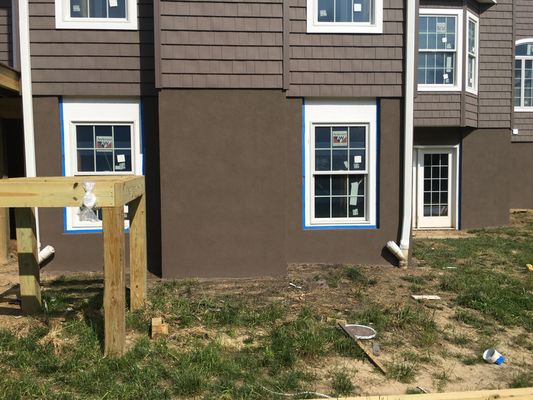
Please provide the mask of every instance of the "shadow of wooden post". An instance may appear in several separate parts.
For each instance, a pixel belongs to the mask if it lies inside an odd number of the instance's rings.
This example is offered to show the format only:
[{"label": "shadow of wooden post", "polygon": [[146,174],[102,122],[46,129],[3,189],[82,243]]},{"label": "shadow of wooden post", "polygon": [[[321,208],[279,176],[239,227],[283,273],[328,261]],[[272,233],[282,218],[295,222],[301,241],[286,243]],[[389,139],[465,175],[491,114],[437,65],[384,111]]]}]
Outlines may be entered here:
[{"label": "shadow of wooden post", "polygon": [[16,208],[15,214],[16,220],[17,251],[18,255],[20,282],[20,290],[21,308],[24,313],[29,314],[38,313],[42,311],[40,281],[40,270],[38,260],[35,214],[33,208]]}]

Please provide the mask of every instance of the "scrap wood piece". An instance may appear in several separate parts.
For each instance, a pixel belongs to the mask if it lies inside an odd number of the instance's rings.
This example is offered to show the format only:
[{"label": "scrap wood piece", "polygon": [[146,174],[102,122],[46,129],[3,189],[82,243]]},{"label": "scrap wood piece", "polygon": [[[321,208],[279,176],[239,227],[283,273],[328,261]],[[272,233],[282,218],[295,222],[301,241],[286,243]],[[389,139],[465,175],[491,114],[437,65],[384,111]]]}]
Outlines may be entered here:
[{"label": "scrap wood piece", "polygon": [[338,325],[348,336],[354,340],[354,341],[359,347],[366,355],[373,365],[375,365],[382,373],[386,375],[386,370],[382,363],[373,355],[371,351],[366,348],[362,343],[362,341],[355,336],[347,327],[346,324],[338,323]]},{"label": "scrap wood piece", "polygon": [[531,264],[526,264],[526,266],[529,271],[533,271],[533,265]]},{"label": "scrap wood piece", "polygon": [[441,297],[437,295],[411,295],[412,298],[416,300],[441,300]]},{"label": "scrap wood piece", "polygon": [[456,400],[460,399],[467,400],[523,400],[529,400],[533,398],[533,388],[503,389],[456,392],[411,394],[380,395],[348,397],[344,400],[412,400],[416,399],[423,400]]},{"label": "scrap wood piece", "polygon": [[151,321],[151,338],[153,339],[157,337],[158,336],[164,336],[168,335],[168,325],[167,323],[163,323],[163,319],[160,317],[153,317]]}]

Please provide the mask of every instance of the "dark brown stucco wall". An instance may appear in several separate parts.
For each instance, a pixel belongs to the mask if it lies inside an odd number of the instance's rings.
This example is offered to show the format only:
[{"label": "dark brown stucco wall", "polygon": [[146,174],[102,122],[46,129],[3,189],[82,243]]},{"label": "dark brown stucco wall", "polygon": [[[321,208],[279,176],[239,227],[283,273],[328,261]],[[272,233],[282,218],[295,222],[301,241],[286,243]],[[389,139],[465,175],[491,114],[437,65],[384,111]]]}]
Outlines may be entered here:
[{"label": "dark brown stucco wall", "polygon": [[[56,251],[54,258],[47,266],[48,270],[71,271],[98,271],[102,269],[103,264],[102,241],[101,234],[84,233],[72,234],[63,233],[63,209],[51,208],[41,208],[39,212],[41,246],[52,245]],[[34,97],[34,117],[37,171],[38,176],[61,176],[62,172],[61,135],[59,109],[59,97]],[[158,243],[157,228],[154,236],[154,222],[158,223],[157,215],[158,205],[157,191],[153,188],[156,177],[152,176],[158,172],[149,167],[154,164],[153,158],[148,157],[145,163],[145,169],[151,176],[147,178],[147,189],[151,189],[147,196],[148,216],[149,266],[150,270],[157,273],[159,268],[157,241]],[[155,98],[143,98],[144,114],[144,128],[145,146],[155,146],[153,136],[157,136],[157,126],[154,122],[157,105]]]},{"label": "dark brown stucco wall", "polygon": [[428,129],[415,129],[415,145],[455,145],[461,142],[460,167],[460,229],[467,229],[504,225],[509,222],[510,197],[509,192],[509,166],[515,155],[511,153],[510,131],[506,129],[482,129],[472,130],[456,128],[438,128]]},{"label": "dark brown stucco wall", "polygon": [[521,209],[533,209],[533,143],[511,143],[511,164],[509,178],[510,207]]},{"label": "dark brown stucco wall", "polygon": [[240,90],[161,90],[159,100],[160,114],[162,253],[163,276],[234,277],[283,274],[285,270],[285,202],[286,144],[293,135],[300,136],[301,100],[287,100],[282,91]]},{"label": "dark brown stucco wall", "polygon": [[385,264],[394,262],[388,251],[383,249],[387,241],[398,239],[400,215],[401,143],[401,108],[399,99],[381,99],[379,143],[379,178],[378,229],[302,230],[302,140],[300,131],[292,134],[287,151],[287,261],[302,263],[352,263]]}]

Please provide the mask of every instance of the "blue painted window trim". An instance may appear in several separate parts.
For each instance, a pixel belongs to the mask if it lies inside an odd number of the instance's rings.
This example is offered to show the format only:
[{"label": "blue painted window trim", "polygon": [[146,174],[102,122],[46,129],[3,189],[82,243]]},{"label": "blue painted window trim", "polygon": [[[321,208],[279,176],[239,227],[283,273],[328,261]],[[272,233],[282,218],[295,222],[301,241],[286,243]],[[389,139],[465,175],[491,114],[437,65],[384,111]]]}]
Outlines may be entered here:
[{"label": "blue painted window trim", "polygon": [[305,106],[306,108],[305,98],[302,98],[302,147],[301,145],[302,156],[302,230],[337,230],[341,229],[354,230],[358,230],[365,229],[369,230],[374,229],[379,229],[379,175],[380,171],[379,164],[379,160],[380,138],[379,134],[380,126],[379,122],[380,114],[380,103],[378,98],[376,98],[376,151],[375,155],[376,159],[376,192],[375,196],[376,200],[376,225],[348,224],[326,225],[307,225],[306,222],[307,209],[306,194],[307,187],[306,176],[306,166],[305,149],[306,141]]},{"label": "blue painted window trim", "polygon": [[[63,114],[64,110],[63,97],[60,95],[59,100],[60,128],[61,142],[61,152],[62,172],[62,176],[66,176],[65,144],[65,131]],[[87,234],[102,233],[103,229],[102,228],[80,229],[68,229],[67,224],[67,208],[63,208],[63,233],[68,234]],[[145,171],[144,169],[145,165],[144,160],[144,105],[142,97],[140,100],[140,136],[141,149],[140,149],[142,162],[141,169],[144,175]],[[125,232],[129,233],[129,228],[125,228]]]}]

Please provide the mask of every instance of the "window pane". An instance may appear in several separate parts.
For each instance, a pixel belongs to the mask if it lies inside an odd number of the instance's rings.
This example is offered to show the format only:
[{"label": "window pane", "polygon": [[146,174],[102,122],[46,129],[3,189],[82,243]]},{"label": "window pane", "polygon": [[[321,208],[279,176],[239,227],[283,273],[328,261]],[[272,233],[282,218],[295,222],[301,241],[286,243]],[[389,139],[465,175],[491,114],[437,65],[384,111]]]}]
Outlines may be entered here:
[{"label": "window pane", "polygon": [[473,20],[469,20],[468,39],[468,51],[471,53],[475,55],[476,53],[476,25],[474,21]]},{"label": "window pane", "polygon": [[366,128],[364,127],[350,127],[350,136],[349,140],[350,144],[350,148],[358,148],[363,149],[365,148],[366,136],[365,138]]},{"label": "window pane", "polygon": [[318,21],[321,22],[333,22],[334,20],[334,0],[318,0]]},{"label": "window pane", "polygon": [[89,2],[89,14],[91,18],[106,18],[107,16],[107,0],[88,0]]},{"label": "window pane", "polygon": [[131,150],[116,150],[115,153],[115,171],[126,172],[132,172],[131,154]]},{"label": "window pane", "polygon": [[319,150],[315,151],[315,169],[318,171],[327,171],[331,170],[331,154],[330,150]]},{"label": "window pane", "polygon": [[336,0],[335,15],[335,22],[352,22],[352,0]]},{"label": "window pane", "polygon": [[333,197],[332,200],[332,217],[341,218],[346,218],[347,216],[347,197]]},{"label": "window pane", "polygon": [[330,218],[330,198],[328,197],[316,197],[315,200],[315,218]]},{"label": "window pane", "polygon": [[329,194],[330,196],[330,176],[324,176],[319,175],[315,176],[315,195],[319,196],[324,195],[328,196]]},{"label": "window pane", "polygon": [[329,127],[315,127],[315,147],[318,148],[325,148],[329,149],[331,146],[331,128]]},{"label": "window pane", "polygon": [[521,80],[522,64],[522,60],[516,60],[515,63],[515,106],[521,106],[521,84],[522,84]]},{"label": "window pane", "polygon": [[131,148],[131,130],[130,126],[114,126],[114,148],[127,148],[127,149]]},{"label": "window pane", "polygon": [[113,147],[112,126],[106,126],[100,125],[95,127],[95,134],[96,148],[105,149],[112,149]]},{"label": "window pane", "polygon": [[371,9],[373,1],[371,0],[353,0],[353,22],[363,22],[372,23],[373,21],[372,15],[373,13]]},{"label": "window pane", "polygon": [[78,150],[77,153],[77,162],[78,172],[94,172],[94,151],[92,150]]},{"label": "window pane", "polygon": [[70,10],[71,17],[76,18],[84,17],[88,17],[88,0],[71,0],[70,5],[71,5]]},{"label": "window pane", "polygon": [[333,175],[335,176],[331,176],[332,184],[332,194],[335,195],[345,195],[348,193],[347,180],[347,176],[343,175],[341,176],[337,176]]},{"label": "window pane", "polygon": [[519,56],[533,56],[533,43],[526,43],[524,44],[523,44],[516,46],[516,55]]},{"label": "window pane", "polygon": [[365,202],[364,197],[350,197],[349,199],[348,216],[353,218],[360,217],[364,217],[365,215]]},{"label": "window pane", "polygon": [[335,148],[332,152],[332,170],[336,171],[343,170],[348,170],[348,151],[346,150],[335,150]]},{"label": "window pane", "polygon": [[109,7],[108,11],[110,19],[111,18],[124,18],[126,17],[126,13],[125,0],[109,0]]},{"label": "window pane", "polygon": [[113,151],[107,150],[96,150],[96,172],[113,172]]},{"label": "window pane", "polygon": [[78,125],[76,128],[76,139],[78,148],[94,148],[94,137],[93,126]]}]

